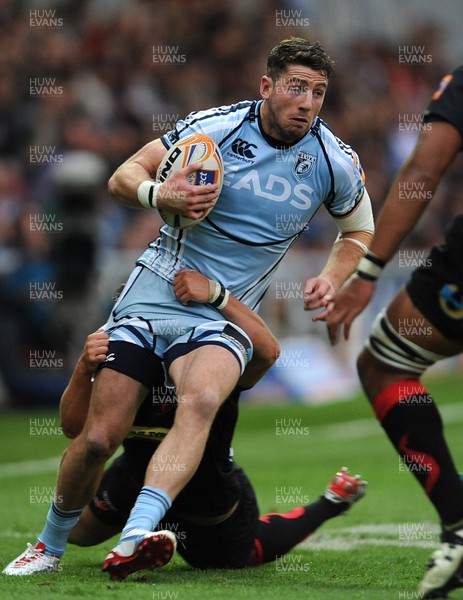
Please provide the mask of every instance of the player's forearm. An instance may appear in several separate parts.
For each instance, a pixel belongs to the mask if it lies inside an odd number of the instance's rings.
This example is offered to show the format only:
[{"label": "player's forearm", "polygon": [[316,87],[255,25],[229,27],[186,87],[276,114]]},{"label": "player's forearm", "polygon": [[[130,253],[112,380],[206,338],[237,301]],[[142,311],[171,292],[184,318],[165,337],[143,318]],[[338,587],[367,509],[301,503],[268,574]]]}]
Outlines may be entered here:
[{"label": "player's forearm", "polygon": [[216,282],[210,280],[199,272],[185,269],[178,272],[175,276],[173,282],[173,288],[178,300],[184,304],[191,302],[198,302],[202,304],[211,303],[219,310],[225,319],[235,324],[245,331],[253,343],[253,357],[239,383],[244,387],[252,387],[275,362],[280,352],[278,343],[261,318],[247,306],[235,298]]},{"label": "player's forearm", "polygon": [[272,366],[276,360],[280,352],[280,348],[278,342],[262,319],[248,307],[230,295],[227,305],[221,312],[226,319],[234,323],[244,330],[251,339],[253,346],[253,361],[257,360],[262,364],[267,364],[266,370]]},{"label": "player's forearm", "polygon": [[142,208],[137,193],[141,182],[148,180],[155,180],[157,169],[166,151],[166,149],[160,139],[156,139],[144,146],[122,164],[113,174],[108,183],[109,192],[120,202],[126,205],[136,208]]},{"label": "player's forearm", "polygon": [[[217,282],[209,279],[197,271],[189,269],[185,269],[176,273],[173,282],[173,290],[178,300],[184,304],[195,302],[202,304],[210,304],[218,309],[225,319],[230,321],[242,328],[251,339],[255,351],[261,354],[277,355],[279,348],[276,340],[260,317],[246,305],[238,300],[227,290]],[[270,346],[270,351],[264,350]]]},{"label": "player's forearm", "polygon": [[373,234],[365,231],[353,232],[346,234],[334,244],[326,263],[319,276],[321,278],[329,279],[335,290],[339,289],[356,269],[358,264],[370,242]]},{"label": "player's forearm", "polygon": [[262,319],[248,307],[230,295],[228,302],[225,308],[221,310],[222,315],[245,331],[250,338],[253,344],[253,354],[252,359],[246,368],[238,383],[242,388],[251,388],[258,382],[273,365],[276,361],[280,353],[280,349],[279,344]]},{"label": "player's forearm", "polygon": [[77,363],[68,385],[63,393],[60,403],[60,416],[61,426],[66,437],[75,438],[81,431],[86,420],[92,388],[91,375],[88,371],[81,356]]},{"label": "player's forearm", "polygon": [[149,172],[142,166],[136,162],[126,162],[117,169],[108,182],[108,188],[111,195],[122,204],[135,208],[142,208],[137,196],[137,191],[140,184],[144,181],[151,178]]}]

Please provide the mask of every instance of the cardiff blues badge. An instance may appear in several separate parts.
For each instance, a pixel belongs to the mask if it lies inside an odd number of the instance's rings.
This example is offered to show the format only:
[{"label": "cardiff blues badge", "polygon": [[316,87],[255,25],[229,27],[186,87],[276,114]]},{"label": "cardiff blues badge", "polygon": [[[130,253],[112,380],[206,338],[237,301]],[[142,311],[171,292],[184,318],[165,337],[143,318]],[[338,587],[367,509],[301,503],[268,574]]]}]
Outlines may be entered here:
[{"label": "cardiff blues badge", "polygon": [[304,179],[308,178],[311,174],[317,160],[317,157],[302,151],[299,151],[295,168],[295,174],[298,179]]}]

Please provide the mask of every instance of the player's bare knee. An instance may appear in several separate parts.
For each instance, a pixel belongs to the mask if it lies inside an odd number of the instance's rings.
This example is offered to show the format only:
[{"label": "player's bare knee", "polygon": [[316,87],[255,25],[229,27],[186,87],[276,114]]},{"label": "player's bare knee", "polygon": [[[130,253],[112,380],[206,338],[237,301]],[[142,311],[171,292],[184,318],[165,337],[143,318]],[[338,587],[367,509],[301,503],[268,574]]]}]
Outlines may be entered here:
[{"label": "player's bare knee", "polygon": [[83,442],[83,454],[85,463],[89,465],[97,464],[106,462],[114,453],[119,445],[119,442],[106,435],[96,433],[91,435],[87,435]]},{"label": "player's bare knee", "polygon": [[192,404],[192,407],[197,418],[206,421],[212,420],[220,406],[221,402],[221,399],[216,389],[210,388],[205,388],[197,395]]},{"label": "player's bare knee", "polygon": [[212,421],[223,400],[216,389],[209,387],[204,387],[203,389],[197,392],[185,395],[182,398],[182,411],[187,419],[192,419],[205,422]]},{"label": "player's bare knee", "polygon": [[85,449],[85,453],[84,458],[86,463],[91,465],[97,463],[105,462],[111,457],[113,453],[111,450],[109,445],[102,440],[88,440]]}]

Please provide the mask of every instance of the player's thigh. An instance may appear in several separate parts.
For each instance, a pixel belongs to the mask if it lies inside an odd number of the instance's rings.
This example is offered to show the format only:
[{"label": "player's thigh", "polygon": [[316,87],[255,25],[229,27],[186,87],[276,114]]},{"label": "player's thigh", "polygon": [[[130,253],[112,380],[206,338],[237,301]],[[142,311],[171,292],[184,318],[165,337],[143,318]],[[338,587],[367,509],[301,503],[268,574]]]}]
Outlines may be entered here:
[{"label": "player's thigh", "polygon": [[177,392],[179,396],[199,393],[203,390],[213,390],[223,401],[235,387],[240,375],[240,365],[233,353],[225,347],[212,344],[201,345],[201,346],[174,360],[169,367],[169,374],[172,378],[177,388]]},{"label": "player's thigh", "polygon": [[390,304],[386,312],[390,323],[399,334],[401,336],[420,347],[440,355],[449,356],[453,356],[463,351],[463,341],[457,340],[452,340],[443,335],[431,321],[427,318],[415,307],[406,290],[403,287],[397,294]]},{"label": "player's thigh", "polygon": [[82,435],[86,437],[99,434],[113,444],[119,445],[127,434],[133,422],[139,405],[148,391],[140,382],[124,374],[111,369],[101,369],[97,374],[93,387],[87,419]]}]

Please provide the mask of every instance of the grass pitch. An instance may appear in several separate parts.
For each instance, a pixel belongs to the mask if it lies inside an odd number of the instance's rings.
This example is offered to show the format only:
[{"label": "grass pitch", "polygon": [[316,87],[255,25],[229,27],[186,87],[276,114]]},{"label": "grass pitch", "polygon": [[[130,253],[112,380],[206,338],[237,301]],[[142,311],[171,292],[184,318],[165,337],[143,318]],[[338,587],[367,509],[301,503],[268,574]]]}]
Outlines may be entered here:
[{"label": "grass pitch", "polygon": [[[422,577],[427,559],[438,543],[437,520],[432,507],[411,475],[405,471],[371,412],[365,399],[361,395],[351,401],[319,406],[243,406],[234,443],[236,461],[245,468],[255,487],[262,514],[269,511],[286,512],[298,504],[317,499],[334,473],[344,463],[369,481],[368,495],[345,517],[339,517],[327,523],[310,538],[281,560],[255,569],[203,571],[192,569],[178,555],[163,569],[132,575],[123,582],[112,582],[100,571],[102,560],[113,545],[113,540],[92,548],[69,547],[63,559],[61,573],[20,578],[0,576],[0,597],[7,599],[63,599],[82,598],[148,600],[205,600],[304,599],[325,600],[356,599],[383,600],[417,598],[416,586]],[[60,434],[57,412],[4,412],[0,421],[0,538],[0,565],[4,565],[25,549],[26,541],[34,542],[42,527],[54,486],[59,456],[68,443]],[[461,469],[461,430],[463,411],[459,402],[463,393],[463,377],[426,381],[443,413],[448,439]],[[451,593],[451,599],[463,599],[463,589]]]}]

